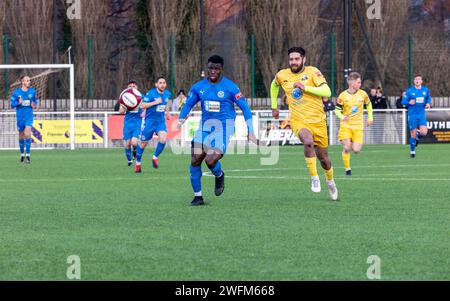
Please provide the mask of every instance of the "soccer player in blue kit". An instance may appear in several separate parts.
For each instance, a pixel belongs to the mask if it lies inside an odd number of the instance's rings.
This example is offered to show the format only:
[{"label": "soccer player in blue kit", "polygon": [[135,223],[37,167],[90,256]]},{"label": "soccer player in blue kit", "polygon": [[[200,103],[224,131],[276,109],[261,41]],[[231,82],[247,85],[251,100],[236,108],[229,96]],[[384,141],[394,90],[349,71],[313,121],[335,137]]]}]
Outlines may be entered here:
[{"label": "soccer player in blue kit", "polygon": [[182,123],[187,119],[189,113],[196,103],[201,102],[202,114],[200,127],[195,133],[191,145],[190,181],[194,192],[194,198],[191,203],[192,206],[204,205],[201,188],[201,182],[202,172],[201,165],[204,160],[207,166],[215,177],[215,195],[218,196],[222,194],[224,189],[224,173],[222,170],[220,160],[224,155],[231,136],[234,134],[236,113],[234,106],[235,104],[242,110],[248,129],[248,139],[256,144],[260,144],[254,135],[252,114],[245,98],[240,91],[239,87],[232,81],[226,77],[221,75],[224,63],[223,58],[217,55],[213,55],[208,60],[208,73],[207,77],[199,81],[192,86],[185,104],[180,114],[177,127],[181,127]]},{"label": "soccer player in blue kit", "polygon": [[[31,129],[34,121],[33,110],[37,109],[38,102],[35,89],[30,87],[31,83],[30,77],[25,75],[20,77],[21,87],[14,91],[10,99],[11,107],[16,109],[16,113],[17,125],[19,133],[19,144],[21,155],[20,162],[31,163],[30,153],[31,145]],[[24,154],[26,149],[26,155]]]},{"label": "soccer player in blue kit", "polygon": [[152,163],[154,168],[159,168],[158,156],[161,154],[165,147],[167,135],[167,129],[165,119],[165,115],[169,108],[168,108],[167,103],[171,96],[170,91],[166,90],[167,84],[164,77],[158,77],[155,82],[155,88],[151,89],[143,98],[140,108],[145,110],[145,116],[140,135],[140,140],[137,147],[135,173],[141,173],[141,164],[142,156],[146,146],[148,145],[148,141],[152,139],[154,133],[158,134],[159,140],[156,149],[152,158]]},{"label": "soccer player in blue kit", "polygon": [[414,86],[409,88],[406,92],[406,94],[403,98],[401,103],[407,107],[408,111],[408,123],[411,135],[410,140],[410,157],[415,159],[415,149],[421,136],[426,136],[428,131],[427,124],[425,109],[429,109],[431,101],[430,93],[427,87],[422,85],[423,79],[421,75],[416,75],[414,78]]},{"label": "soccer player in blue kit", "polygon": [[[137,146],[142,124],[142,114],[143,110],[139,107],[132,111],[128,111],[120,105],[119,113],[125,114],[123,130],[123,139],[125,142],[125,153],[129,167],[132,165],[132,160],[136,159],[136,152]],[[127,85],[128,88],[133,88],[138,90],[138,86],[136,81],[130,80]]]}]

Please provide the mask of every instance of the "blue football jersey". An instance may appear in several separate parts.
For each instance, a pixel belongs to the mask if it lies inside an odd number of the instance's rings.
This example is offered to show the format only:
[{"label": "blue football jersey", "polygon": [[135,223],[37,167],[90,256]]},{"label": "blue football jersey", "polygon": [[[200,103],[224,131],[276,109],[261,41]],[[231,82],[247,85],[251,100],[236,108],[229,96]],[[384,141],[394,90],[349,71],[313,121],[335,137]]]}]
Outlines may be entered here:
[{"label": "blue football jersey", "polygon": [[[427,87],[423,86],[419,89],[413,86],[407,90],[405,95],[402,100],[402,104],[406,106],[408,110],[408,115],[413,116],[425,116],[425,105],[431,103],[431,99],[429,91]],[[410,106],[409,102],[414,99],[416,104]]]},{"label": "blue football jersey", "polygon": [[163,101],[159,104],[146,109],[146,113],[145,118],[146,123],[165,122],[164,118],[166,110],[167,103],[171,96],[171,92],[165,89],[163,93],[159,93],[157,89],[154,88],[147,92],[142,101],[143,103],[147,103],[152,102],[159,98]]},{"label": "blue football jersey", "polygon": [[234,121],[236,117],[235,104],[243,111],[245,120],[246,120],[249,132],[253,132],[252,115],[249,107],[245,98],[242,94],[238,86],[232,81],[223,75],[222,78],[216,83],[212,83],[206,78],[194,84],[189,92],[188,97],[178,119],[184,119],[195,104],[200,101],[202,110],[202,116],[201,118],[202,126],[209,120],[220,120],[224,125]]},{"label": "blue football jersey", "polygon": [[[31,105],[33,103],[37,106],[38,102],[36,95],[36,92],[34,88],[30,88],[26,91],[23,91],[22,88],[17,88],[13,93],[10,100],[11,104],[11,108],[16,108],[16,114],[18,119],[26,118],[33,115],[33,109]],[[20,105],[19,103],[19,98],[23,99]]]}]

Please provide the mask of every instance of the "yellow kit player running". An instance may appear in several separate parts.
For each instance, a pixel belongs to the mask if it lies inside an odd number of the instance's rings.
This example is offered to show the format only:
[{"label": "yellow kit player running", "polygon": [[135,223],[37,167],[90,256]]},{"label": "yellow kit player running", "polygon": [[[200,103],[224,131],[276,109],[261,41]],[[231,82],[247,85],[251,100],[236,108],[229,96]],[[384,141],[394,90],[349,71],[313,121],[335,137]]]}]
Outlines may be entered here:
[{"label": "yellow kit player running", "polygon": [[272,113],[275,119],[279,119],[279,113],[277,99],[280,85],[286,94],[290,113],[290,124],[293,131],[300,139],[304,145],[304,152],[306,163],[310,173],[312,182],[311,187],[312,191],[318,193],[321,191],[320,181],[317,170],[316,163],[316,154],[319,159],[322,167],[325,171],[329,193],[332,200],[338,200],[338,191],[335,184],[333,176],[333,168],[328,155],[328,138],[326,120],[326,116],[324,111],[322,97],[330,97],[331,92],[325,78],[317,68],[310,66],[305,66],[306,56],[305,50],[300,47],[293,47],[288,50],[290,68],[284,69],[278,72],[271,86]]},{"label": "yellow kit player running", "polygon": [[356,154],[360,152],[363,144],[363,130],[364,126],[363,117],[363,110],[365,105],[368,113],[367,126],[370,126],[373,122],[373,116],[372,105],[366,91],[360,90],[361,84],[361,74],[354,72],[349,74],[347,81],[349,88],[338,96],[336,103],[335,113],[340,120],[340,127],[338,137],[343,146],[343,150],[342,157],[344,164],[346,175],[351,176],[350,157],[351,149]]}]

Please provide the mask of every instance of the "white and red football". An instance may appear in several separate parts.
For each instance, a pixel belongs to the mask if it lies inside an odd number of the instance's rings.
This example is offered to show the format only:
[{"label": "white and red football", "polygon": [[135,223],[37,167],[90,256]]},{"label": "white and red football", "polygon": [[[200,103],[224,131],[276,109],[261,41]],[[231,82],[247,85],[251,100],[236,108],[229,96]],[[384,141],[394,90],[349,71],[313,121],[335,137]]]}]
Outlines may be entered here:
[{"label": "white and red football", "polygon": [[123,105],[128,111],[132,111],[137,108],[140,104],[142,100],[142,94],[136,89],[132,88],[128,88],[121,92],[119,100],[121,105]]}]

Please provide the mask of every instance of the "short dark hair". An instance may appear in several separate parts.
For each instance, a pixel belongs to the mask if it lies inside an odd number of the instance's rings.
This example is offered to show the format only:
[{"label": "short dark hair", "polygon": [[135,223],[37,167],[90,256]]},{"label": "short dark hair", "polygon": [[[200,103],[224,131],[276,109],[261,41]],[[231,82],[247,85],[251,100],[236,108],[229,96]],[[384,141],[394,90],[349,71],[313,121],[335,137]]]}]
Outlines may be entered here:
[{"label": "short dark hair", "polygon": [[208,58],[208,63],[210,63],[210,62],[214,64],[222,64],[220,65],[224,66],[224,60],[221,56],[217,55],[213,55]]},{"label": "short dark hair", "polygon": [[303,58],[306,54],[306,50],[301,47],[291,47],[288,51],[288,55],[290,55],[292,53],[300,53],[300,54]]},{"label": "short dark hair", "polygon": [[29,75],[23,74],[25,75],[21,75],[19,79],[20,81],[21,82],[22,82],[24,78],[28,76]]},{"label": "short dark hair", "polygon": [[133,84],[138,85],[137,81],[135,80],[129,80],[127,83],[127,85]]},{"label": "short dark hair", "polygon": [[420,74],[416,74],[414,77],[414,79],[418,77],[421,77],[423,81],[423,76]]},{"label": "short dark hair", "polygon": [[155,83],[156,83],[161,79],[162,79],[166,80],[164,76],[161,75],[159,76],[155,79]]},{"label": "short dark hair", "polygon": [[348,76],[347,81],[359,79],[361,79],[361,75],[359,73],[355,72],[351,72]]}]

